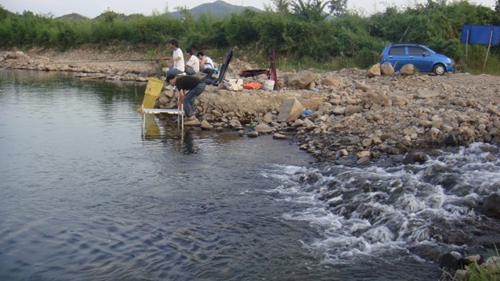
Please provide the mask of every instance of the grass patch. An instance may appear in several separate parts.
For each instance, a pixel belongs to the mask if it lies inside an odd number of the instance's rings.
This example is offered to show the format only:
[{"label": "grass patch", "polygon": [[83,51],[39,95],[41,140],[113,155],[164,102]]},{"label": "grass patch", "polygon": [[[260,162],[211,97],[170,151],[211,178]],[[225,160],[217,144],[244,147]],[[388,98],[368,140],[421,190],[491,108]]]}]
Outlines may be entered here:
[{"label": "grass patch", "polygon": [[[496,263],[488,265],[487,267],[484,266],[485,264],[480,265],[476,262],[473,263],[467,266],[466,268],[468,272],[466,280],[469,281],[500,281],[500,259],[496,259]],[[497,257],[496,258],[500,257],[498,249],[495,247],[496,256],[492,254],[491,258]]]}]

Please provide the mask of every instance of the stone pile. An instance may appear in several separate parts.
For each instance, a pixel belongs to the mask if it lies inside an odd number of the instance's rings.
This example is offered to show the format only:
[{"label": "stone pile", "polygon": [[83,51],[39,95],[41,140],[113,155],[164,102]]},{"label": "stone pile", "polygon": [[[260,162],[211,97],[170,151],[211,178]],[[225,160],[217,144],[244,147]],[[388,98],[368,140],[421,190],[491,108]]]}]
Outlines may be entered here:
[{"label": "stone pile", "polygon": [[0,68],[4,68],[8,67],[14,69],[34,70],[45,71],[53,71],[74,72],[76,77],[86,79],[102,79],[114,81],[124,81],[147,82],[148,77],[156,75],[157,71],[153,62],[147,60],[135,61],[127,61],[126,59],[118,61],[81,60],[81,59],[70,62],[64,61],[58,62],[44,56],[30,56],[20,51],[0,52]]},{"label": "stone pile", "polygon": [[[210,122],[218,122],[222,126],[240,131],[246,124],[259,124],[254,128],[259,134],[278,133],[285,135],[295,134],[300,143],[300,147],[318,157],[333,160],[347,157],[358,164],[368,163],[371,159],[390,154],[400,155],[419,150],[466,145],[473,142],[500,143],[500,113],[499,100],[500,78],[486,75],[475,76],[464,74],[436,77],[424,75],[418,76],[392,76],[367,78],[364,71],[355,69],[348,69],[338,72],[328,72],[321,75],[306,71],[281,77],[284,87],[279,91],[245,91],[235,92],[208,86],[207,94],[203,94],[197,102],[199,117]],[[302,114],[305,110],[309,110],[309,115]],[[493,161],[496,152],[492,152],[491,156]]]}]

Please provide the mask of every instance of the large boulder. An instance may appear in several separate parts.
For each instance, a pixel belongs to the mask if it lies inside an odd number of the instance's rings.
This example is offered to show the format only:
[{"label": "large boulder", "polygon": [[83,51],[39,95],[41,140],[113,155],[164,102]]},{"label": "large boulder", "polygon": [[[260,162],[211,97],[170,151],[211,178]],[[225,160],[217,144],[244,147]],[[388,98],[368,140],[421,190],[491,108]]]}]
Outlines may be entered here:
[{"label": "large boulder", "polygon": [[415,73],[415,69],[413,64],[406,64],[401,68],[400,73],[403,75],[414,75]]},{"label": "large boulder", "polygon": [[281,107],[280,112],[277,119],[278,122],[291,122],[296,120],[301,115],[304,108],[302,104],[295,98],[289,98],[284,101]]},{"label": "large boulder", "polygon": [[380,64],[376,63],[378,64],[373,65],[367,72],[367,77],[372,78],[372,77],[381,76],[381,69]]},{"label": "large boulder", "polygon": [[394,68],[391,63],[388,62],[381,64],[380,68],[382,75],[393,75],[394,73]]},{"label": "large boulder", "polygon": [[310,71],[304,70],[288,78],[288,85],[291,87],[295,87],[301,89],[307,89],[309,85],[317,79],[318,79],[319,75]]},{"label": "large boulder", "polygon": [[323,79],[323,84],[327,86],[332,86],[336,88],[340,88],[344,84],[343,79],[342,77],[338,77],[331,75],[326,75]]},{"label": "large boulder", "polygon": [[500,194],[496,193],[495,193],[486,197],[483,202],[482,208],[482,212],[486,215],[490,217],[492,217],[500,219]]}]

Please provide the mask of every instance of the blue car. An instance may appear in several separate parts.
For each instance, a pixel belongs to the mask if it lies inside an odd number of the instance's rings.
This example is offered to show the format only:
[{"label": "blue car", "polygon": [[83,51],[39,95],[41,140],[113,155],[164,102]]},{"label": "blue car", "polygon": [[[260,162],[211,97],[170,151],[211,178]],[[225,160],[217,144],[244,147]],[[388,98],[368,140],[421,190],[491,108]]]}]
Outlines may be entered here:
[{"label": "blue car", "polygon": [[444,55],[437,53],[431,49],[423,45],[417,44],[391,44],[386,46],[380,57],[380,64],[388,62],[394,67],[395,71],[399,71],[404,64],[413,64],[415,68],[422,72],[430,72],[440,76],[448,72],[454,72],[455,68],[455,64],[454,60]]}]

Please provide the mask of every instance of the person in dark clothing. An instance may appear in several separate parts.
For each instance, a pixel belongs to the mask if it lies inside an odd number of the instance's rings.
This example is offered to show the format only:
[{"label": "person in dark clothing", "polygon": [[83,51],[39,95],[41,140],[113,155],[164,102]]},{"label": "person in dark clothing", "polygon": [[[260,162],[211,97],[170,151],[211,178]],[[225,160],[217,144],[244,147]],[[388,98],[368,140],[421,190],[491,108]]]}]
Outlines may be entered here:
[{"label": "person in dark clothing", "polygon": [[194,101],[205,89],[206,85],[201,79],[195,76],[183,76],[167,75],[167,81],[171,86],[175,86],[179,90],[180,94],[179,100],[183,100],[183,109],[187,119],[185,124],[187,125],[191,122],[196,122]]}]

